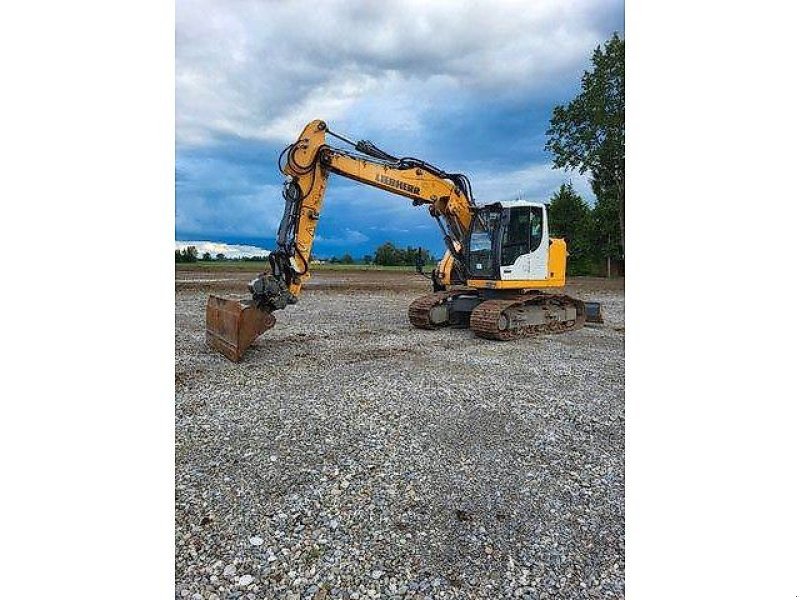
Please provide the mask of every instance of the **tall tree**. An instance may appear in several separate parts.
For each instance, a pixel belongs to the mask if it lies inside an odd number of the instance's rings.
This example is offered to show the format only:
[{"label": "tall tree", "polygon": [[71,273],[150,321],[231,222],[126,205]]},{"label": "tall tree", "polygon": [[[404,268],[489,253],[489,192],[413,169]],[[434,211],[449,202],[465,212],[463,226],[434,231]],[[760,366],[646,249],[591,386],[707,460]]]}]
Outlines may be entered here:
[{"label": "tall tree", "polygon": [[580,92],[569,104],[555,107],[547,133],[548,139],[545,147],[554,155],[554,168],[574,169],[581,173],[589,172],[593,180],[593,188],[599,199],[613,200],[618,225],[619,243],[624,255],[624,214],[625,194],[624,189],[625,151],[624,40],[615,32],[606,43],[594,51],[591,70],[584,73]]},{"label": "tall tree", "polygon": [[570,258],[568,262],[569,274],[586,274],[591,271],[593,258],[596,258],[595,247],[595,236],[591,209],[581,196],[576,193],[571,184],[561,184],[560,189],[552,196],[548,213],[548,220],[551,234],[556,237],[563,237],[567,241]]},{"label": "tall tree", "polygon": [[595,248],[602,250],[602,255],[611,258],[622,258],[624,254],[624,249],[622,245],[622,234],[618,217],[617,204],[614,198],[602,194],[599,186],[593,186],[597,200],[592,212]]}]

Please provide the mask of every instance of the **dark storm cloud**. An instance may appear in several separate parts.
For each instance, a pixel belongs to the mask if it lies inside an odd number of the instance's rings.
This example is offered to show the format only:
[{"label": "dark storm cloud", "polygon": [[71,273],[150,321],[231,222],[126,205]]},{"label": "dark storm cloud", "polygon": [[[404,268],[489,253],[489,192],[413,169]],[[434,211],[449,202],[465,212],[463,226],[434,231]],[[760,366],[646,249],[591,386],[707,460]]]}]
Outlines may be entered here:
[{"label": "dark storm cloud", "polygon": [[[325,118],[334,129],[351,136],[368,138],[393,153],[418,156],[450,170],[469,173],[480,200],[517,197],[544,199],[570,175],[552,170],[542,145],[553,105],[568,100],[575,91],[593,48],[623,26],[622,2],[324,2],[211,2],[179,1],[177,5],[176,60],[176,227],[178,235],[271,235],[282,211],[276,155],[313,118]],[[321,248],[372,248],[386,239],[415,240],[437,247],[438,233],[423,210],[413,210],[405,200],[338,179],[331,182],[319,231]],[[578,189],[588,195],[586,180],[572,175]]]}]

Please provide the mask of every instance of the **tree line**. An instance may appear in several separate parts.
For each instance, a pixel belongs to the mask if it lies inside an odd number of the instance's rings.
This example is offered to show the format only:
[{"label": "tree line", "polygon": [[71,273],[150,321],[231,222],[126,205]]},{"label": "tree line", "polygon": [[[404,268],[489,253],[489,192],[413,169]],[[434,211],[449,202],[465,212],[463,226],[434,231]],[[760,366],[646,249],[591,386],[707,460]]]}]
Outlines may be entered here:
[{"label": "tree line", "polygon": [[[357,261],[351,254],[346,252],[340,257],[331,257],[325,261],[334,264],[374,264],[384,266],[415,266],[420,259],[424,265],[434,263],[435,259],[429,250],[422,248],[415,248],[408,245],[405,249],[396,246],[390,242],[385,242],[377,248],[374,254],[367,254]],[[220,252],[213,257],[208,251],[199,256],[198,249],[194,246],[188,246],[175,251],[175,263],[194,263],[200,261],[233,261],[264,262],[268,261],[268,256],[258,256],[235,258],[228,258]],[[312,256],[310,260],[317,260],[320,258]]]},{"label": "tree line", "polygon": [[551,237],[561,237],[566,240],[569,254],[567,265],[567,275],[596,275],[605,273],[607,258],[617,259],[620,255],[618,239],[616,214],[608,210],[608,203],[598,202],[592,207],[575,191],[571,183],[562,185],[551,197],[549,207],[549,229]]},{"label": "tree line", "polygon": [[193,263],[199,261],[234,261],[257,262],[264,262],[268,260],[268,255],[231,258],[226,257],[223,253],[218,253],[213,257],[210,252],[205,252],[198,257],[198,249],[194,246],[188,246],[180,250],[175,249],[175,263]]},{"label": "tree line", "polygon": [[435,259],[427,249],[408,246],[405,249],[394,246],[391,242],[386,242],[376,249],[374,257],[374,263],[378,265],[387,266],[414,266],[419,263],[424,264],[429,264],[435,262]]},{"label": "tree line", "polygon": [[405,248],[397,247],[392,243],[387,241],[376,248],[374,254],[366,254],[360,260],[356,260],[350,253],[345,253],[340,257],[331,257],[326,261],[333,264],[373,264],[383,266],[415,266],[420,260],[424,264],[430,264],[435,262],[436,260],[429,250],[420,247],[416,248],[409,246]]}]

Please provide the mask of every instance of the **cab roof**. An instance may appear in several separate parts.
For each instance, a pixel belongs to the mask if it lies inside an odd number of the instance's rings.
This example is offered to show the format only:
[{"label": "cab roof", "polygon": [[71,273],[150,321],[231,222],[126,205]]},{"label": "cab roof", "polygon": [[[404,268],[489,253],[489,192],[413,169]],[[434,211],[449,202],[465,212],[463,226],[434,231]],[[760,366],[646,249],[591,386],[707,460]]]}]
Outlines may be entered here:
[{"label": "cab roof", "polygon": [[505,200],[503,201],[490,202],[477,205],[478,208],[491,207],[500,207],[504,208],[521,207],[547,207],[546,203],[523,200]]}]

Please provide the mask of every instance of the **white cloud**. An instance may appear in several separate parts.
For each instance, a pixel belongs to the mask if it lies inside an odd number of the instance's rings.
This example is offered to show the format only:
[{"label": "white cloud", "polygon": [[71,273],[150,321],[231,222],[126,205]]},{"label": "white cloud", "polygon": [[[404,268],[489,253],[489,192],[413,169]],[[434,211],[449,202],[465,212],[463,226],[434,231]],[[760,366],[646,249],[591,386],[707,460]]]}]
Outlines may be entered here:
[{"label": "white cloud", "polygon": [[254,246],[246,245],[237,245],[208,241],[176,241],[175,246],[176,250],[183,250],[190,246],[196,247],[198,252],[198,256],[202,256],[207,251],[212,257],[216,258],[217,254],[224,254],[228,259],[256,256],[265,256],[270,253],[268,250]]},{"label": "white cloud", "polygon": [[591,204],[595,201],[588,174],[581,175],[577,171],[569,172],[553,169],[551,163],[535,163],[519,169],[504,171],[481,172],[475,173],[471,180],[476,201],[480,204],[486,204],[494,201],[515,199],[519,196],[526,200],[535,201],[548,201],[552,195],[562,183],[572,183],[575,191]]},{"label": "white cloud", "polygon": [[499,95],[530,94],[533,89],[551,89],[586,61],[592,49],[608,35],[597,22],[620,4],[619,0],[572,1],[568,0],[478,0],[471,2],[412,0],[388,2],[364,2],[336,0],[312,4],[304,0],[277,2],[254,0],[223,2],[208,0],[178,0],[176,10],[176,133],[179,144],[203,144],[219,134],[289,142],[309,119],[319,117],[347,125],[350,119],[357,120],[360,132],[377,128],[417,129],[425,112],[474,94],[488,100]]}]

